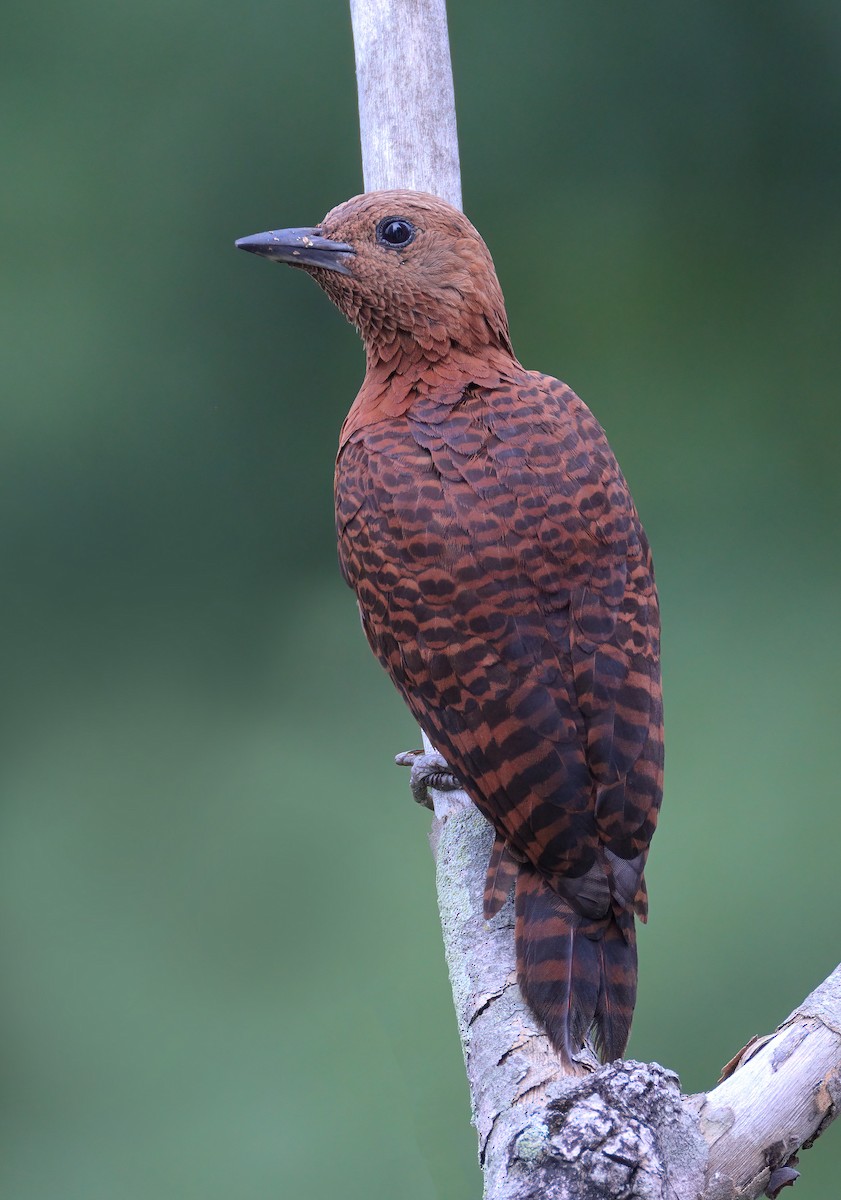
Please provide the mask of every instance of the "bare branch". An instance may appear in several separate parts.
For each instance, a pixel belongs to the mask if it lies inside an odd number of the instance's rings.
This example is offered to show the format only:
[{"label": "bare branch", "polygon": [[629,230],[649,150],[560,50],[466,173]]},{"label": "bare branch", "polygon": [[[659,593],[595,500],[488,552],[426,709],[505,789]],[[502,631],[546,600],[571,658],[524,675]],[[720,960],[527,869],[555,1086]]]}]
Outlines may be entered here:
[{"label": "bare branch", "polygon": [[462,199],[454,95],[445,0],[350,0],[356,60],[364,182],[366,191],[402,187],[434,193],[461,209]]}]

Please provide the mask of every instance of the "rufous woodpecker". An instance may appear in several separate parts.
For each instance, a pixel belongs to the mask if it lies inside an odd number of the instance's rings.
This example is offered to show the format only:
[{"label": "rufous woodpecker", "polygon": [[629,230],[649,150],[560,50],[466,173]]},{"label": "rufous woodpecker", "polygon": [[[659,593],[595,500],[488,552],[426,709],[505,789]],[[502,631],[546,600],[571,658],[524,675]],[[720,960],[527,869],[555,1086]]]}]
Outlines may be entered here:
[{"label": "rufous woodpecker", "polygon": [[279,230],[241,239],[238,247],[306,270],[360,333],[366,349],[367,373],[342,429],[334,479],[338,544],[342,575],[356,592],[368,641],[417,720],[497,833],[486,880],[485,915],[493,918],[514,885],[519,986],[567,1066],[591,1030],[604,1061],[624,1054],[635,1002],[637,969],[634,917],[647,918],[643,871],[662,796],[663,740],[658,603],[649,546],[630,494],[601,426],[571,389],[554,378],[524,369],[513,354],[504,302],[489,251],[464,214],[430,194],[384,190],[358,196],[331,210],[316,228]]}]

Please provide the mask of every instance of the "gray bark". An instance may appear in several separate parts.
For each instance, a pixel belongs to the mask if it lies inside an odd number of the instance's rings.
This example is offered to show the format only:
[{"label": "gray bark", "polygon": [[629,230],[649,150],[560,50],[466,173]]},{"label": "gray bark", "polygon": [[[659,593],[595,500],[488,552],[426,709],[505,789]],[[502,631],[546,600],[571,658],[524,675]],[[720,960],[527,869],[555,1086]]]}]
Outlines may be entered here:
[{"label": "gray bark", "polygon": [[[564,1075],[550,1044],[523,1002],[516,983],[511,902],[488,924],[481,915],[484,874],[491,843],[490,828],[464,793],[432,793],[435,813],[431,835],[443,936],[485,1178],[485,1200],[728,1200],[757,1196],[792,1180],[791,1155],[818,1136],[837,1114],[841,1099],[841,967],[771,1036],[744,1049],[730,1077],[704,1096],[682,1097],[677,1075],[655,1063],[620,1062],[601,1068],[585,1049],[576,1076]],[[433,192],[461,208],[461,186],[445,0],[350,0],[355,48],[365,189],[406,188]]]}]

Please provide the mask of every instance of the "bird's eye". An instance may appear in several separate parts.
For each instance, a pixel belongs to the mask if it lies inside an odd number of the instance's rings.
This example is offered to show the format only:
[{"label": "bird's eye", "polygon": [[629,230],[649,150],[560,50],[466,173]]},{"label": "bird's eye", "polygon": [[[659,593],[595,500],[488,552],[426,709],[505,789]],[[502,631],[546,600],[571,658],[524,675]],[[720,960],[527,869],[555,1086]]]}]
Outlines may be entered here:
[{"label": "bird's eye", "polygon": [[408,220],[392,217],[381,220],[377,228],[377,237],[379,242],[390,247],[405,246],[413,240],[415,233],[415,228]]}]

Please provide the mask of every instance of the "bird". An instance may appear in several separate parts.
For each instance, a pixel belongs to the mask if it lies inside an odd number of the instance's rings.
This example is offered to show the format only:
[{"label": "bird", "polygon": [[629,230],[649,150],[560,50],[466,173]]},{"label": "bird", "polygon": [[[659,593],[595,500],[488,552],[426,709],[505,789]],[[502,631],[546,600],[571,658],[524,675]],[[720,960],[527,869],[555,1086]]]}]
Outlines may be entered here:
[{"label": "bird", "polygon": [[[341,572],[356,595],[367,640],[415,718],[495,832],[484,895],[484,917],[491,921],[514,889],[517,977],[524,999],[548,1035],[564,1069],[572,1071],[589,1035],[603,1063],[623,1057],[629,1036],[637,985],[636,918],[647,920],[646,861],[663,794],[663,738],[659,608],[650,547],[624,478],[600,424],[571,388],[553,377],[523,368],[513,352],[503,295],[489,250],[464,213],[432,194],[400,189],[366,192],[335,207],[314,227],[274,230],[237,240],[238,248],[306,271],[360,333],[366,353],[366,376],[342,426],[335,469],[336,528]],[[535,230],[522,236],[536,250],[544,235]]]}]

